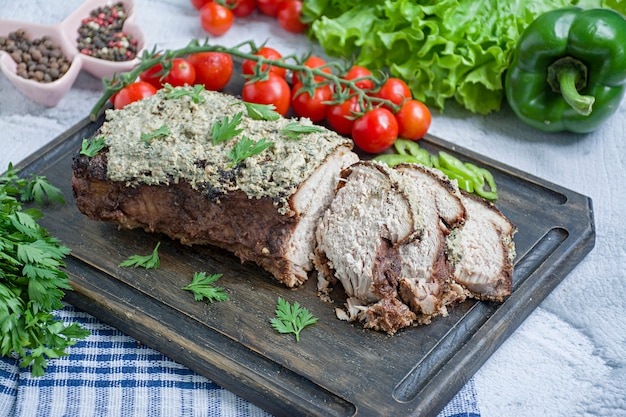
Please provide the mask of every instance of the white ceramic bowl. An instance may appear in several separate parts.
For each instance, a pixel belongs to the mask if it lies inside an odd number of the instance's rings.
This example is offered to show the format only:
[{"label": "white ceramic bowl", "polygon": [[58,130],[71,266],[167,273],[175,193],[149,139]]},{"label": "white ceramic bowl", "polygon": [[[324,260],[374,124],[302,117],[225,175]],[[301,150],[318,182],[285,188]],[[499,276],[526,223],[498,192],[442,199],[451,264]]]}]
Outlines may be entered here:
[{"label": "white ceramic bowl", "polygon": [[[79,53],[77,45],[78,30],[83,19],[88,17],[91,11],[99,7],[114,5],[118,0],[88,0],[57,25],[47,25],[11,20],[0,20],[0,36],[5,36],[19,29],[24,29],[30,38],[38,38],[47,36],[60,48],[71,63],[70,67],[64,75],[53,82],[45,83],[23,78],[17,75],[17,64],[8,53],[0,50],[0,70],[20,92],[38,103],[48,106],[55,106],[63,97],[72,86],[79,73],[83,69],[98,78],[112,78],[115,73],[121,73],[130,71],[140,62],[139,58],[127,61],[114,62],[89,56]],[[134,23],[134,5],[132,0],[119,0],[124,6],[127,16],[123,29],[137,40],[137,56],[139,57],[145,45],[145,41],[142,30]]]}]

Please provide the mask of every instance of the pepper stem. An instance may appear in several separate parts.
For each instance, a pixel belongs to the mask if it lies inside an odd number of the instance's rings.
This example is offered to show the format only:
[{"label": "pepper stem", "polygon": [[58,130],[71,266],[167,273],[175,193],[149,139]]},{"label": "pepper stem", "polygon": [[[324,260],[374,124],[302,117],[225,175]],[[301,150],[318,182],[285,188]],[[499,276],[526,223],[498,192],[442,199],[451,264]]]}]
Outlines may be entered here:
[{"label": "pepper stem", "polygon": [[580,61],[571,57],[565,57],[556,61],[548,67],[548,82],[555,92],[561,94],[564,100],[576,111],[580,114],[586,116],[591,114],[595,100],[595,97],[588,95],[582,95],[578,92],[585,87],[587,83],[587,67]]}]

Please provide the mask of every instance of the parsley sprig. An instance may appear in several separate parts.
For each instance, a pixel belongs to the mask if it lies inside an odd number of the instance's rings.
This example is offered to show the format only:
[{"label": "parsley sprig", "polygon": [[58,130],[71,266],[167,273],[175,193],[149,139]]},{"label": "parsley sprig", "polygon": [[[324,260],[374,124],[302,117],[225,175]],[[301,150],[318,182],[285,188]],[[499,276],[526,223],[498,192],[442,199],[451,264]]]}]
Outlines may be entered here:
[{"label": "parsley sprig", "polygon": [[232,162],[228,166],[229,168],[238,164],[248,157],[260,154],[264,150],[274,144],[272,143],[274,142],[268,141],[264,138],[258,141],[254,141],[243,134],[241,138],[231,150],[227,152],[227,156]]},{"label": "parsley sprig", "polygon": [[205,297],[209,302],[220,301],[226,301],[230,299],[224,288],[212,285],[223,275],[221,274],[216,274],[208,275],[204,272],[196,272],[194,275],[190,284],[181,289],[192,292],[196,301],[202,301]]},{"label": "parsley sprig", "polygon": [[132,255],[118,265],[121,267],[134,267],[136,268],[141,267],[147,269],[155,269],[159,267],[160,263],[158,252],[161,242],[158,242],[151,254],[147,255]]},{"label": "parsley sprig", "polygon": [[226,141],[236,136],[244,130],[237,128],[240,123],[242,119],[243,113],[239,112],[233,116],[232,120],[227,116],[224,117],[224,119],[213,124],[211,133],[212,141],[213,145]]},{"label": "parsley sprig", "polygon": [[171,134],[170,130],[168,126],[164,124],[157,129],[150,133],[141,133],[140,138],[141,142],[143,142],[147,146],[156,138],[169,136]]},{"label": "parsley sprig", "polygon": [[0,177],[0,352],[3,357],[15,354],[21,358],[20,366],[25,367],[32,365],[32,376],[42,376],[47,365],[47,360],[64,356],[66,348],[87,337],[89,332],[77,323],[65,324],[54,315],[53,311],[62,308],[62,299],[65,290],[71,290],[67,274],[63,270],[63,258],[70,253],[70,249],[62,244],[36,222],[44,215],[37,208],[23,209],[22,202],[34,200],[41,205],[45,200],[63,202],[60,190],[49,183],[45,177],[32,175],[28,178],[20,178],[16,169],[10,163],[7,172]]},{"label": "parsley sprig", "polygon": [[105,136],[100,136],[90,140],[85,138],[82,142],[80,154],[85,155],[89,157],[93,157],[101,150],[105,147]]},{"label": "parsley sprig", "polygon": [[302,125],[296,122],[291,122],[285,126],[281,131],[284,134],[291,139],[299,139],[301,135],[306,134],[318,132],[322,132],[323,130],[321,127],[309,125]]},{"label": "parsley sprig", "polygon": [[166,83],[163,87],[166,92],[166,99],[174,99],[186,96],[190,96],[194,103],[202,103],[205,101],[205,97],[201,93],[206,90],[203,84],[195,84],[191,89],[183,88],[175,88],[170,84]]},{"label": "parsley sprig", "polygon": [[273,121],[280,119],[280,114],[274,110],[276,107],[272,104],[260,104],[247,102],[243,102],[247,112],[248,117],[254,120]]},{"label": "parsley sprig", "polygon": [[315,324],[319,319],[315,317],[305,308],[301,307],[297,301],[292,305],[281,297],[278,297],[277,306],[275,313],[276,317],[270,319],[270,323],[275,330],[282,334],[294,333],[296,341],[298,343],[300,332],[306,327]]}]

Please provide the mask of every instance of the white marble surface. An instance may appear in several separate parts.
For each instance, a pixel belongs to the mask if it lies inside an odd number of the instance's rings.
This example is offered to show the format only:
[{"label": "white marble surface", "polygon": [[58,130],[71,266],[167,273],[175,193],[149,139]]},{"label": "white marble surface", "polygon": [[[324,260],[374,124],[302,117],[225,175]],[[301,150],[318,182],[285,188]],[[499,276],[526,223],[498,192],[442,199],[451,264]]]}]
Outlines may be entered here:
[{"label": "white marble surface", "polygon": [[[567,277],[487,362],[474,377],[482,416],[626,416],[626,229],[623,218],[626,206],[626,101],[615,114],[600,130],[588,135],[546,134],[535,131],[518,121],[507,108],[488,116],[473,115],[450,105],[444,114],[434,114],[431,133],[524,171],[591,197],[594,205],[597,236],[595,248]],[[56,107],[48,108],[34,103],[17,92],[4,77],[0,76],[0,166],[3,171],[9,161],[17,163],[86,116],[101,92],[101,82],[88,74],[81,74],[68,94]],[[144,31],[149,45],[156,44],[159,49],[183,47],[191,38],[204,38],[195,10],[187,0],[136,0],[137,20]],[[305,37],[288,34],[278,27],[275,20],[256,14],[237,23],[224,37],[214,39],[215,43],[232,45],[252,38],[259,42],[265,41],[285,54],[293,52],[301,53],[313,47]],[[42,0],[16,1],[0,0],[0,19],[14,19],[50,24],[56,23],[81,4],[80,0],[53,2]]]}]

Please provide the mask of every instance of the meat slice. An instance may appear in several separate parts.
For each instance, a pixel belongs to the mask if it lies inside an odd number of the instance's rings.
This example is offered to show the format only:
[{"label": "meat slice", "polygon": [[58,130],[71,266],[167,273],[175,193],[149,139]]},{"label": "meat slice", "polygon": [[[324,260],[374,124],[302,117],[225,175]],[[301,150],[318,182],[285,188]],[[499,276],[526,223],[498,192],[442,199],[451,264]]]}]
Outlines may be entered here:
[{"label": "meat slice", "polygon": [[[196,102],[191,95],[181,94],[170,96],[167,91],[159,91],[156,95],[116,111],[108,111],[106,121],[95,136],[105,138],[106,147],[95,156],[76,155],[74,159],[72,185],[78,209],[91,219],[116,223],[123,228],[141,228],[149,232],[163,233],[186,244],[210,244],[230,250],[243,261],[253,261],[268,271],[288,287],[294,287],[304,282],[313,266],[314,232],[318,219],[331,201],[341,170],[358,160],[350,141],[328,130],[304,134],[295,139],[281,133],[291,123],[310,125],[308,120],[281,119],[272,122],[253,120],[247,116],[242,102],[224,94],[209,92],[202,92],[203,100]],[[265,139],[274,143],[262,152],[235,163],[227,156],[244,136],[256,142]],[[243,115],[238,127],[244,129],[237,137],[215,144],[211,135],[213,125],[227,117],[231,120],[239,113]],[[146,140],[147,134],[162,131],[167,127],[167,134]]]},{"label": "meat slice", "polygon": [[468,290],[474,298],[497,301],[501,301],[510,294],[512,285],[512,278],[516,253],[513,239],[517,229],[495,206],[487,201],[463,192],[462,199],[468,213],[468,220],[461,231],[450,236],[448,240],[449,251],[455,253],[459,260],[455,263],[454,280]]},{"label": "meat slice", "polygon": [[318,288],[322,294],[326,294],[333,283],[339,280],[347,295],[347,312],[338,312],[338,316],[351,320],[359,319],[364,322],[366,327],[391,333],[412,323],[417,316],[399,299],[397,290],[402,268],[398,247],[421,236],[423,229],[423,219],[419,210],[418,202],[399,173],[383,164],[361,161],[343,171],[336,195],[331,205],[321,219],[316,231],[317,243],[315,265],[318,272]]},{"label": "meat slice", "polygon": [[452,260],[448,259],[447,237],[464,226],[467,215],[459,188],[439,171],[415,164],[397,165],[396,168],[408,181],[419,202],[421,212],[425,219],[423,232],[421,238],[399,248],[399,253],[402,260],[402,278],[400,282],[400,298],[405,301],[417,315],[419,324],[428,324],[434,316],[440,315],[447,316],[447,307],[464,300],[466,295],[464,289],[451,279],[455,267]]}]

